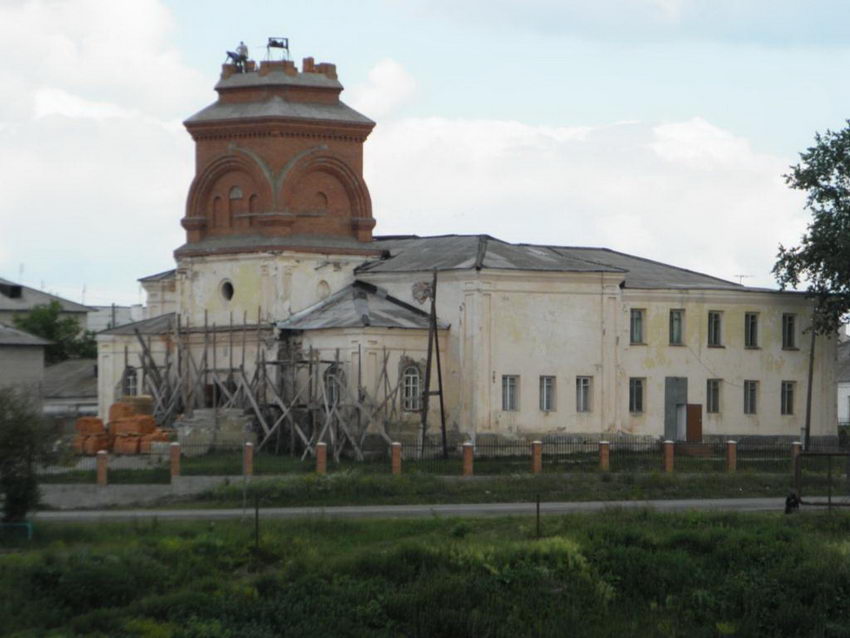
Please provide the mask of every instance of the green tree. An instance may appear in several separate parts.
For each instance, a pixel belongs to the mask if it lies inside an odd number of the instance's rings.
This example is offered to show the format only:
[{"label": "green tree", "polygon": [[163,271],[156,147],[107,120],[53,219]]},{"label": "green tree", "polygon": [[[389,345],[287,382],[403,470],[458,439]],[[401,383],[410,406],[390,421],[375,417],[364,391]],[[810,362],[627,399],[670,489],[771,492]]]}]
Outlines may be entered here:
[{"label": "green tree", "polygon": [[781,289],[804,287],[808,295],[814,302],[805,431],[806,446],[809,442],[811,414],[812,375],[815,339],[816,335],[834,335],[842,324],[850,308],[850,119],[846,127],[837,132],[828,130],[823,134],[815,134],[815,144],[799,155],[801,160],[784,178],[791,188],[806,192],[805,208],[811,212],[812,218],[798,246],[787,248],[780,245],[773,272]]},{"label": "green tree", "polygon": [[60,362],[70,358],[92,358],[97,356],[96,344],[93,331],[83,331],[75,318],[61,316],[62,308],[58,302],[53,301],[49,304],[36,306],[26,315],[14,318],[15,327],[53,342],[46,349],[46,362],[50,364]]},{"label": "green tree", "polygon": [[36,472],[37,464],[47,459],[50,445],[50,431],[30,395],[23,390],[10,386],[0,388],[0,493],[4,495],[3,510],[5,523],[23,520],[29,511],[38,504],[39,494]]}]

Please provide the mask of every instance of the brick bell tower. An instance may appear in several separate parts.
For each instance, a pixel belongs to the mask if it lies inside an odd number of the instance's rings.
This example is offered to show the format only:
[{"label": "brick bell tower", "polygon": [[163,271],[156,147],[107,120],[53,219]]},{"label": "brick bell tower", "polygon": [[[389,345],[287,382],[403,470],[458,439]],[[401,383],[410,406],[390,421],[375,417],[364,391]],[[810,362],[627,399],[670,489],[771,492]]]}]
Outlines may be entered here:
[{"label": "brick bell tower", "polygon": [[343,85],[338,81],[335,65],[304,58],[300,72],[291,60],[255,62],[246,59],[242,64],[224,64],[216,87],[219,99],[184,122],[196,145],[196,173],[188,193],[185,216],[181,222],[186,231],[186,243],[175,251],[176,257],[286,250],[302,252],[373,255],[377,252],[370,244],[374,225],[369,192],[362,175],[363,145],[375,123],[340,101]]}]

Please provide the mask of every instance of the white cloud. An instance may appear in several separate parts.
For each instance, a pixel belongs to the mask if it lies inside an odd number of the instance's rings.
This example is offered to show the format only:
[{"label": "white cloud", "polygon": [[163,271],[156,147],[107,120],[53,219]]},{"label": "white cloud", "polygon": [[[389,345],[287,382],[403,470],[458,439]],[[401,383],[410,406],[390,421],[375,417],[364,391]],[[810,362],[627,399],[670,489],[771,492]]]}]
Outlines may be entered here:
[{"label": "white cloud", "polygon": [[398,62],[389,58],[385,58],[377,63],[369,72],[367,83],[355,86],[346,91],[346,99],[352,107],[374,118],[382,118],[390,114],[412,98],[416,90],[416,81]]},{"label": "white cloud", "polygon": [[99,102],[88,100],[79,96],[73,95],[61,89],[49,88],[35,90],[33,115],[37,119],[53,115],[60,115],[71,118],[88,118],[93,119],[116,118],[127,118],[139,115],[138,111],[131,110],[106,102]]},{"label": "white cloud", "polygon": [[788,190],[780,177],[787,167],[787,159],[756,153],[746,141],[699,118],[688,121],[653,125],[630,122],[595,128],[545,128],[513,122],[432,118],[399,120],[379,127],[366,146],[366,168],[380,234],[488,233],[506,240],[556,244],[605,246],[727,278],[740,274],[752,275],[749,285],[773,285],[769,274],[779,241],[795,243],[805,224],[799,195]]}]

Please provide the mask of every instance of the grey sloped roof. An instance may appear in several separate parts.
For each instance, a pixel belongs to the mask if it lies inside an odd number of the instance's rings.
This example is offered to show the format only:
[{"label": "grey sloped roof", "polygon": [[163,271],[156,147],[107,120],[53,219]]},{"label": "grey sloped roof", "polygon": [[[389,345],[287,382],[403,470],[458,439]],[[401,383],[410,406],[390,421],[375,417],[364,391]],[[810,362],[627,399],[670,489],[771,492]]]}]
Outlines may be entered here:
[{"label": "grey sloped roof", "polygon": [[[54,301],[59,303],[63,312],[72,313],[88,313],[90,308],[70,300],[0,278],[0,311],[29,312],[34,306],[47,305]],[[6,292],[11,288],[20,287],[20,297],[10,297]]]},{"label": "grey sloped roof", "polygon": [[708,275],[604,248],[522,244],[511,244],[486,235],[449,235],[429,237],[407,236],[375,237],[374,246],[385,250],[388,255],[385,259],[370,261],[356,269],[361,273],[440,271],[447,270],[490,269],[565,272],[599,272],[622,273],[625,288],[687,288],[749,290],[761,290],[744,286]]},{"label": "grey sloped roof", "polygon": [[[429,329],[429,315],[424,311],[391,296],[383,289],[367,283],[356,281],[326,299],[276,324],[277,328],[284,330],[311,330],[335,328],[351,328],[370,327],[412,329]],[[438,327],[444,329],[449,328],[448,324],[438,321]]]},{"label": "grey sloped roof", "polygon": [[158,335],[167,334],[174,331],[176,317],[176,313],[172,312],[139,321],[126,324],[109,329],[104,330],[98,333],[100,335],[134,335],[136,330],[145,335]]},{"label": "grey sloped roof", "polygon": [[290,75],[281,70],[275,69],[261,75],[258,71],[243,73],[235,73],[225,78],[219,80],[215,87],[216,90],[256,87],[291,86],[298,87],[335,89],[341,92],[343,85],[336,79],[328,78],[325,74],[303,72]]},{"label": "grey sloped roof", "polygon": [[51,342],[42,338],[12,327],[4,323],[0,323],[0,345],[7,346],[46,346],[51,344]]},{"label": "grey sloped roof", "polygon": [[96,359],[71,359],[44,368],[43,391],[45,398],[64,398],[97,397],[97,390]]},{"label": "grey sloped roof", "polygon": [[261,102],[237,102],[231,103],[217,102],[205,108],[188,118],[184,123],[189,124],[247,119],[319,120],[348,124],[374,125],[373,121],[341,102],[330,104],[310,102],[295,102],[286,100],[279,96],[273,96]]},{"label": "grey sloped roof", "polygon": [[138,281],[143,283],[146,282],[162,281],[176,278],[176,269],[171,269],[166,271],[165,271],[144,277],[138,279]]}]

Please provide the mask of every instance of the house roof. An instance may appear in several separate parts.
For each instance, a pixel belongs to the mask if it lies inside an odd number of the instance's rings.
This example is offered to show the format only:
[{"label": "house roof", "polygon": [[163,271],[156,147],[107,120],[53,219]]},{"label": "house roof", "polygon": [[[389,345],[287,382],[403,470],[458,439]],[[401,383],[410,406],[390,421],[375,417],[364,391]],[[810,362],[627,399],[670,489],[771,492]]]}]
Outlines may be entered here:
[{"label": "house roof", "polygon": [[141,335],[155,335],[168,334],[174,330],[176,318],[176,313],[172,312],[135,322],[134,322],[101,331],[97,335],[134,335],[137,329]]},{"label": "house roof", "polygon": [[167,280],[174,279],[176,275],[176,269],[171,269],[166,271],[165,271],[144,277],[138,279],[139,282],[143,283],[161,281]]},{"label": "house roof", "polygon": [[51,344],[51,342],[42,338],[12,327],[6,324],[0,323],[0,345],[5,346],[46,346]]},{"label": "house roof", "polygon": [[513,244],[485,235],[446,235],[429,237],[409,236],[375,237],[375,245],[387,251],[388,256],[380,260],[369,261],[357,269],[357,273],[409,272],[481,269],[564,272],[599,272],[622,273],[626,288],[687,288],[745,290],[758,290],[708,275],[605,248],[523,244]]},{"label": "house roof", "polygon": [[54,301],[59,303],[64,313],[86,313],[90,310],[87,306],[26,286],[4,279],[0,277],[0,311],[13,312],[28,312],[36,306],[49,304]]},{"label": "house roof", "polygon": [[[276,324],[277,328],[284,330],[311,330],[337,328],[357,328],[368,327],[414,329],[429,329],[429,315],[424,311],[389,295],[384,289],[361,281],[356,281],[322,301]],[[442,329],[448,328],[448,324],[438,321],[438,327]]]},{"label": "house roof", "polygon": [[273,96],[264,101],[258,102],[216,102],[193,115],[184,123],[193,124],[250,119],[277,119],[337,122],[345,124],[374,125],[373,121],[341,102],[330,104],[310,102],[295,102],[285,100],[279,96]]},{"label": "house roof", "polygon": [[97,359],[70,359],[44,368],[43,391],[45,398],[66,398],[97,397],[97,376],[96,371]]}]

